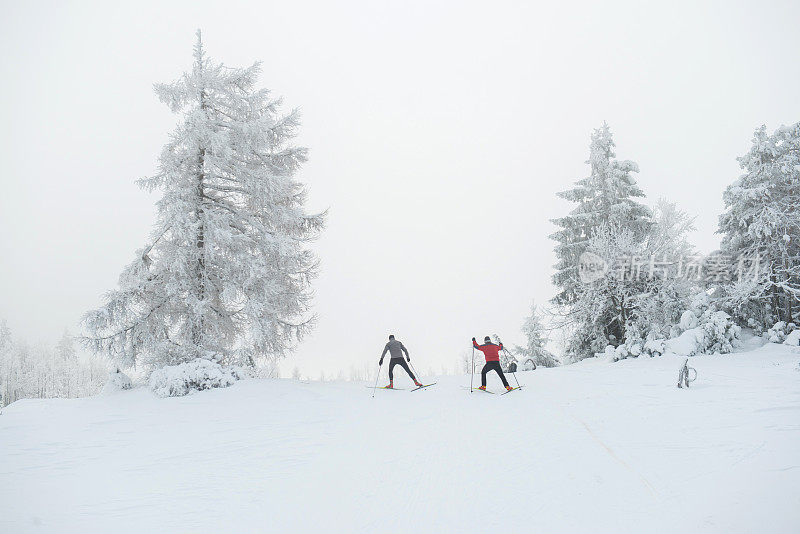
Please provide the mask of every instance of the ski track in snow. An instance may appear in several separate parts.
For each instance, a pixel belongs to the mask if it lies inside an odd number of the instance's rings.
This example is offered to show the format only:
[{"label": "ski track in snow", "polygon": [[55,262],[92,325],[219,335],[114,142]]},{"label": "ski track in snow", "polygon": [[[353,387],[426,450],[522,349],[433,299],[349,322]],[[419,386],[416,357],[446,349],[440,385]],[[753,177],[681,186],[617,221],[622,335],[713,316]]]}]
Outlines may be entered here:
[{"label": "ski track in snow", "polygon": [[638,476],[651,494],[655,494],[655,491],[651,484],[638,472],[632,468],[615,453],[605,442],[600,439],[584,421],[571,415],[570,416],[582,425],[594,440],[608,452],[608,454],[624,467]]},{"label": "ski track in snow", "polygon": [[[423,391],[374,392],[359,382],[300,383],[290,380],[247,380],[230,388],[161,400],[145,389],[86,399],[22,400],[6,408],[0,418],[0,532],[116,533],[167,532],[457,532],[500,528],[514,532],[800,532],[800,423],[800,354],[785,346],[768,345],[748,352],[692,358],[700,376],[688,391],[674,387],[680,356],[629,360],[613,364],[594,359],[559,368],[516,374],[525,388],[511,395],[475,395],[462,389],[470,377],[425,377],[439,384]],[[496,376],[490,376],[489,388],[499,387]]]}]

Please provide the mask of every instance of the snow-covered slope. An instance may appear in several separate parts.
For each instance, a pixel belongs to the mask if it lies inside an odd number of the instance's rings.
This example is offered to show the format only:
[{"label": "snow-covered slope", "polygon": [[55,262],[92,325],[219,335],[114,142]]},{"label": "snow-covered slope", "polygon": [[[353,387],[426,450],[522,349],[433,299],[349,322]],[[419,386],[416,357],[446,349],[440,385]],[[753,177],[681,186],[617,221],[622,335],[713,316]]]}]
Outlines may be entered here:
[{"label": "snow-covered slope", "polygon": [[[289,380],[247,380],[227,389],[162,400],[144,389],[80,400],[24,400],[10,405],[0,417],[0,532],[467,532],[701,532],[800,532],[800,355],[787,346],[769,345],[741,354],[693,357],[690,363],[700,374],[689,391],[675,388],[681,357],[642,358],[611,364],[598,360],[517,375],[526,388],[503,396],[463,390],[470,377],[440,377],[438,386],[420,391],[377,391],[375,400],[363,383],[300,383]],[[489,388],[500,389],[492,375]]]}]

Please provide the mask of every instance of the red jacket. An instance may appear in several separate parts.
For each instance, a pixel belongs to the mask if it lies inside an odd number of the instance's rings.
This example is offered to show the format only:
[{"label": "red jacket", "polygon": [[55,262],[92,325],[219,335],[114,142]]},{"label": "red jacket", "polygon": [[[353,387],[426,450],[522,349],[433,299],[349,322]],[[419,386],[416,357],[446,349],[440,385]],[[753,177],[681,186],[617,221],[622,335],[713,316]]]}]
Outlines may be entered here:
[{"label": "red jacket", "polygon": [[485,356],[487,362],[500,360],[500,356],[499,354],[503,347],[502,343],[497,345],[490,343],[483,345],[478,345],[476,341],[473,342],[474,347],[483,352]]}]

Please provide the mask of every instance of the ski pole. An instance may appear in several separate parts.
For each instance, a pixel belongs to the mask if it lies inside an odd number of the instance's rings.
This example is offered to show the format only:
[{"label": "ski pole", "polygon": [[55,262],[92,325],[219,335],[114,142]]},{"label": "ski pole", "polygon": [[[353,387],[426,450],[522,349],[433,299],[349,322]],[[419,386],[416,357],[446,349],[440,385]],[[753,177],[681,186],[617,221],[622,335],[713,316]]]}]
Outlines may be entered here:
[{"label": "ski pole", "polygon": [[516,383],[517,381],[518,386],[517,386],[518,388],[521,387],[519,382],[516,376],[515,372],[512,372],[513,377],[514,376]]},{"label": "ski pole", "polygon": [[471,373],[471,377],[470,392],[474,391],[473,390],[474,367],[474,346],[473,344],[472,351],[472,358]]},{"label": "ski pole", "polygon": [[382,359],[379,364],[378,372],[376,374],[375,384],[374,384],[372,397],[373,399],[375,395],[375,391],[377,387],[377,383],[379,378],[380,371],[382,366]]},{"label": "ski pole", "polygon": [[413,364],[408,359],[408,362],[417,380],[421,383],[421,376],[418,372]]},{"label": "ski pole", "polygon": [[[512,371],[511,373],[514,377],[517,384],[518,384],[518,388],[521,387],[517,377],[516,376],[515,372]],[[508,355],[512,357],[514,356],[506,349],[504,347],[503,349],[506,353]]]}]

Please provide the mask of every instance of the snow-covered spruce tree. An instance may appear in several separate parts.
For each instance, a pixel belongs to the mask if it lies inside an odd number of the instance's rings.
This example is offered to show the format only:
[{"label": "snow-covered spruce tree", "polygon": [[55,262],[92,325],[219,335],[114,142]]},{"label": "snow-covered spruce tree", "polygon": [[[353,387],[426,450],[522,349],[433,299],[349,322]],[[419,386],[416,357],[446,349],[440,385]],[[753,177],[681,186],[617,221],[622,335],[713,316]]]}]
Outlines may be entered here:
[{"label": "snow-covered spruce tree", "polygon": [[521,364],[521,370],[526,370],[526,363],[529,359],[535,366],[550,367],[554,367],[560,364],[554,355],[546,349],[548,339],[535,303],[531,305],[531,313],[525,320],[522,327],[522,332],[526,336],[527,342],[525,347],[516,346],[516,351],[520,356]]},{"label": "snow-covered spruce tree", "polygon": [[649,208],[633,199],[645,197],[631,173],[639,172],[637,163],[629,160],[620,161],[615,159],[614,142],[608,125],[604,123],[602,127],[595,130],[591,137],[589,161],[585,162],[590,166],[590,175],[578,181],[572,189],[557,194],[561,197],[578,205],[565,217],[551,220],[560,229],[549,237],[557,242],[555,250],[558,259],[553,281],[560,290],[554,299],[555,304],[562,305],[574,302],[576,295],[576,288],[580,283],[578,275],[578,261],[582,253],[586,251],[589,240],[601,224],[620,225],[631,230],[636,237],[644,237],[651,224],[651,214]]},{"label": "snow-covered spruce tree", "polygon": [[[800,320],[800,123],[780,128],[770,136],[764,125],[755,131],[751,148],[748,153],[737,159],[744,173],[722,194],[726,209],[720,217],[718,233],[723,235],[721,251],[731,260],[731,271],[746,270],[740,282],[738,274],[732,284],[727,287],[727,308],[741,320],[756,320],[751,325],[766,329],[778,321],[791,322]],[[757,277],[752,267],[757,257],[758,263]]]},{"label": "snow-covered spruce tree", "polygon": [[259,357],[281,357],[309,329],[310,281],[316,271],[317,259],[305,246],[324,226],[324,214],[308,215],[304,210],[305,190],[293,177],[306,156],[307,149],[290,144],[300,123],[297,110],[281,116],[279,99],[272,98],[267,90],[255,88],[259,64],[243,69],[225,67],[207,59],[198,30],[192,70],[173,83],[154,86],[159,99],[183,118],[160,155],[157,174],[139,182],[144,189],[164,191],[157,205],[157,220],[150,243],[136,252],[136,259],[120,275],[119,288],[108,293],[106,305],[85,315],[86,341],[97,352],[107,353],[121,368],[138,363],[154,368],[205,358],[221,364],[254,364]]},{"label": "snow-covered spruce tree", "polygon": [[557,307],[563,319],[560,326],[568,331],[567,348],[568,356],[573,359],[580,359],[591,356],[599,346],[605,346],[608,339],[622,340],[624,332],[624,321],[608,319],[619,315],[618,311],[603,309],[591,310],[603,317],[593,319],[575,308],[583,290],[578,270],[580,256],[589,248],[589,241],[600,227],[625,229],[635,242],[643,241],[652,224],[650,210],[635,199],[645,197],[632,175],[638,171],[638,164],[628,160],[620,161],[615,159],[613,139],[608,125],[604,123],[602,127],[595,130],[591,138],[589,163],[591,175],[578,181],[573,189],[558,193],[561,197],[578,204],[567,216],[551,221],[561,229],[549,236],[557,242],[555,250],[558,259],[553,280],[559,291],[552,301]]}]

